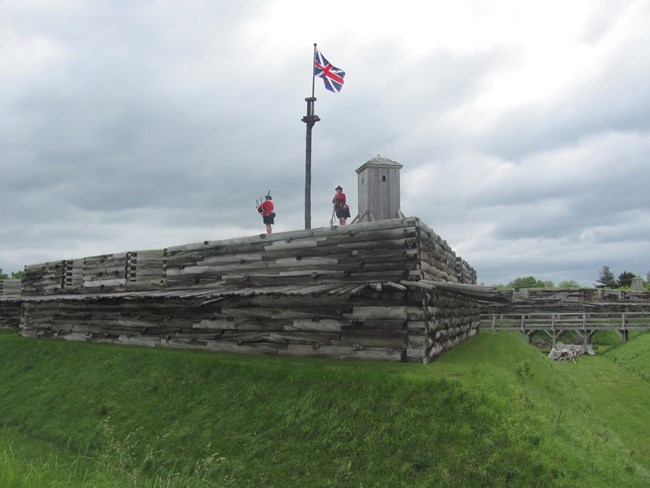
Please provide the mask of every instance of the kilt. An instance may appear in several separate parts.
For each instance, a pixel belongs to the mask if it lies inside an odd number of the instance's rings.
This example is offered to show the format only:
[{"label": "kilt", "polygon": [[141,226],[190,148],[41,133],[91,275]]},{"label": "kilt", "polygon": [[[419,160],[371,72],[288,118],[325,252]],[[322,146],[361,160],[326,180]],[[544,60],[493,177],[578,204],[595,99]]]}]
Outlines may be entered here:
[{"label": "kilt", "polygon": [[349,205],[344,205],[346,206],[338,207],[336,209],[336,214],[337,218],[349,218],[350,216]]}]

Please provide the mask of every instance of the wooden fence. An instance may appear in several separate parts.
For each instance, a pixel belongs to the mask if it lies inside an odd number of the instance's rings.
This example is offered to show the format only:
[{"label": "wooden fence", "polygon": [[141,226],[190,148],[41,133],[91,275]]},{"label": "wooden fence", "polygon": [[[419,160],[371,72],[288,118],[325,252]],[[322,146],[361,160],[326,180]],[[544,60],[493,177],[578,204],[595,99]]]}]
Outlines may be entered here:
[{"label": "wooden fence", "polygon": [[481,315],[481,323],[484,328],[488,327],[492,330],[519,330],[523,332],[535,330],[619,330],[650,329],[650,312],[604,312],[598,313],[591,312],[587,313],[536,313],[520,314]]}]

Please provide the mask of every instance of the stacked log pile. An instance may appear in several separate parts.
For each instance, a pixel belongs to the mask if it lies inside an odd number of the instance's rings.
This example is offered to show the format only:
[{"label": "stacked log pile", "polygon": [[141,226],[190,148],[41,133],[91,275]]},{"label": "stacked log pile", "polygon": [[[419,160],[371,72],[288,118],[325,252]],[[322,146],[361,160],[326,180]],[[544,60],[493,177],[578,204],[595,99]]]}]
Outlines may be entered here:
[{"label": "stacked log pile", "polygon": [[[427,362],[475,334],[479,327],[476,298],[459,292],[464,287],[456,274],[456,256],[446,242],[415,218],[362,223],[344,227],[289,232],[177,246],[158,251],[120,253],[29,267],[29,295],[23,298],[21,333],[26,336],[146,345],[160,347],[185,347],[229,352]],[[440,288],[440,282],[449,282],[458,288]]]}]

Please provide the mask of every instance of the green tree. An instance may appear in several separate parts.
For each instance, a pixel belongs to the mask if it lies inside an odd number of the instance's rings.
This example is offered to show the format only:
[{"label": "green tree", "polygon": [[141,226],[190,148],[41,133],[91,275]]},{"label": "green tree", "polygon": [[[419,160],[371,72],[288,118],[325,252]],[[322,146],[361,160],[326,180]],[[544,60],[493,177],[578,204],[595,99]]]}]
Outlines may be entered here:
[{"label": "green tree", "polygon": [[599,283],[603,286],[609,288],[615,288],[617,284],[613,273],[610,269],[608,265],[604,265],[601,269],[598,276],[597,283]]},{"label": "green tree", "polygon": [[517,291],[521,289],[530,288],[545,288],[545,283],[539,280],[532,276],[526,277],[520,277],[509,283],[507,287]]},{"label": "green tree", "polygon": [[0,268],[0,279],[5,279],[3,280],[10,279],[17,279],[22,280],[24,276],[24,271],[11,272],[10,276],[3,272],[2,268]]},{"label": "green tree", "polygon": [[564,280],[566,281],[561,281],[558,286],[561,289],[576,289],[581,288],[581,286],[577,281],[573,280]]},{"label": "green tree", "polygon": [[18,271],[16,272],[12,272],[10,278],[13,279],[22,280],[24,277],[24,271]]},{"label": "green tree", "polygon": [[619,275],[617,282],[617,286],[620,287],[630,287],[632,283],[632,279],[636,276],[634,274],[630,272],[625,271]]}]

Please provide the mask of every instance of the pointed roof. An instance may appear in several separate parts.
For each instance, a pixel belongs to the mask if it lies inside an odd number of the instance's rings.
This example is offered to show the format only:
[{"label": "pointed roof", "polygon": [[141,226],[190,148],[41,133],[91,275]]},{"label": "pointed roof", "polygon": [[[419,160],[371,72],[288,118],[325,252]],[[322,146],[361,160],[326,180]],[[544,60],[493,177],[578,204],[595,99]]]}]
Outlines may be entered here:
[{"label": "pointed roof", "polygon": [[379,167],[395,169],[400,169],[404,166],[390,159],[384,157],[378,154],[377,156],[372,158],[369,160],[356,170],[357,174],[369,167]]}]

